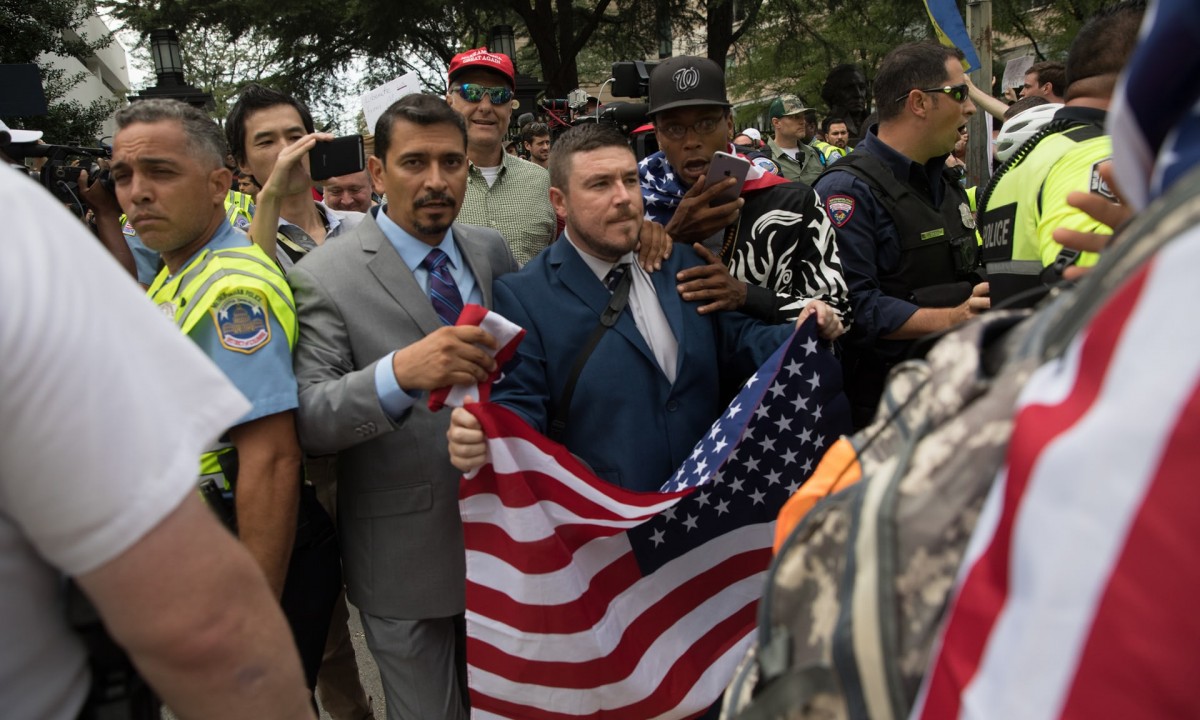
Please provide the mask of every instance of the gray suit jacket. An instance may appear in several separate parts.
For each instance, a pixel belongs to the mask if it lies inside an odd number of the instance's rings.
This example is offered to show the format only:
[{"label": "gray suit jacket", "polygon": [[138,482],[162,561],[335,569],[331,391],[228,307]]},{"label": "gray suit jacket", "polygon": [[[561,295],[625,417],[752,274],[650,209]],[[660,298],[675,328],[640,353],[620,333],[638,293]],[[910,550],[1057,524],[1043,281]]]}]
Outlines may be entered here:
[{"label": "gray suit jacket", "polygon": [[[355,230],[311,252],[288,273],[297,305],[300,333],[293,357],[300,395],[298,426],[302,448],[310,455],[338,454],[338,527],[349,599],[371,615],[409,620],[446,617],[465,610],[465,554],[456,494],[460,475],[449,462],[446,434],[449,423],[448,409],[433,415],[422,400],[397,424],[380,407],[374,380],[375,364],[386,354],[415,342],[443,326],[425,293],[370,215]],[[454,224],[453,236],[481,289],[486,306],[492,307],[492,279],[517,268],[503,237],[492,229]]]}]

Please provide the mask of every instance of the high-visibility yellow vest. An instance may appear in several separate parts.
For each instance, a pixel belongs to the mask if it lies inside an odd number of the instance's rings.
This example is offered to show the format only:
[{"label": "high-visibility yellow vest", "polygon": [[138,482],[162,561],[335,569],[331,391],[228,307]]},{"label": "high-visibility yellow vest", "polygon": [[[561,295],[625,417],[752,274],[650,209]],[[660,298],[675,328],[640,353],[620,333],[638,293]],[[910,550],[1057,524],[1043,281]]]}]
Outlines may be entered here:
[{"label": "high-visibility yellow vest", "polygon": [[823,164],[828,165],[836,160],[846,156],[850,148],[844,149],[823,141],[814,139],[811,144],[816,148],[821,155]]},{"label": "high-visibility yellow vest", "polygon": [[[160,271],[147,293],[154,303],[187,335],[202,319],[207,319],[214,305],[223,294],[241,289],[252,290],[266,298],[275,317],[285,332],[290,349],[294,348],[298,333],[298,324],[293,296],[285,278],[274,261],[255,244],[217,250],[205,249],[172,277],[165,268]],[[232,445],[224,435],[201,455],[199,484],[212,478],[221,490],[230,492],[236,479],[236,456]]]},{"label": "high-visibility yellow vest", "polygon": [[[1098,125],[1085,124],[1047,135],[1013,165],[997,176],[979,199],[985,204],[979,208],[979,230],[994,304],[1044,284],[1043,271],[1054,263],[1064,248],[1053,240],[1052,233],[1056,227],[1102,232],[1108,229],[1068,205],[1067,196],[1072,191],[1097,191],[1098,164],[1111,157],[1111,140]],[[1099,259],[1095,253],[1080,253],[1076,264],[1089,267]]]},{"label": "high-visibility yellow vest", "polygon": [[229,190],[226,195],[225,202],[226,217],[232,227],[240,227],[237,221],[240,216],[247,224],[251,221],[253,214],[253,198],[246,194],[236,191]]}]

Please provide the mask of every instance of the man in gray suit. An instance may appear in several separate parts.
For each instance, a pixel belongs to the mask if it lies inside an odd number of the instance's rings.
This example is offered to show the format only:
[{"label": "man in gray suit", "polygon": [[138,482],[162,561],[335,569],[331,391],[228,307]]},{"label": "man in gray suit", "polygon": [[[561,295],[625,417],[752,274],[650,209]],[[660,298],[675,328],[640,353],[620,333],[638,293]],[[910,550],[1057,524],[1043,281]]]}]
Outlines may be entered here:
[{"label": "man in gray suit", "polygon": [[462,619],[465,602],[465,556],[456,493],[460,474],[449,464],[446,435],[450,413],[430,413],[422,392],[449,385],[483,381],[496,365],[486,348],[496,349],[495,339],[477,327],[456,327],[452,324],[465,301],[492,306],[492,279],[517,267],[500,233],[490,229],[454,224],[467,184],[466,130],[463,119],[438,97],[412,94],[391,106],[377,122],[375,152],[368,165],[375,184],[386,191],[390,203],[368,215],[354,231],[309,253],[290,273],[301,328],[294,359],[300,391],[299,433],[304,451],[314,455],[337,453],[339,530],[348,598],[360,609],[368,643],[381,672],[389,720],[466,718],[465,647]]}]

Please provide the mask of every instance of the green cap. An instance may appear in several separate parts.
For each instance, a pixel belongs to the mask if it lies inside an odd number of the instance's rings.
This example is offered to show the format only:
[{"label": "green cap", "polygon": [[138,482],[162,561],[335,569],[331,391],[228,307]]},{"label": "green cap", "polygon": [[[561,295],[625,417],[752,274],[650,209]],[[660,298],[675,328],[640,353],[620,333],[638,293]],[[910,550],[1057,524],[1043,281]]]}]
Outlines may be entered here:
[{"label": "green cap", "polygon": [[794,115],[812,110],[812,108],[807,107],[802,99],[795,95],[789,94],[778,96],[771,104],[769,110],[769,117],[773,119],[776,118]]}]

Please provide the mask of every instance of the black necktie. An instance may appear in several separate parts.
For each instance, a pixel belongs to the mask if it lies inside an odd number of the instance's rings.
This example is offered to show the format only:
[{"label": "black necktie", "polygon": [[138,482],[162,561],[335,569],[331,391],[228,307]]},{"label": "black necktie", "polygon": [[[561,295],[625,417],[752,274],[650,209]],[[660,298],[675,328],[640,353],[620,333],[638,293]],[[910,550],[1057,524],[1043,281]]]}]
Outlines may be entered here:
[{"label": "black necktie", "polygon": [[629,270],[630,264],[626,262],[614,266],[605,277],[603,282],[610,293],[614,292],[618,284],[625,273]]}]

